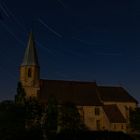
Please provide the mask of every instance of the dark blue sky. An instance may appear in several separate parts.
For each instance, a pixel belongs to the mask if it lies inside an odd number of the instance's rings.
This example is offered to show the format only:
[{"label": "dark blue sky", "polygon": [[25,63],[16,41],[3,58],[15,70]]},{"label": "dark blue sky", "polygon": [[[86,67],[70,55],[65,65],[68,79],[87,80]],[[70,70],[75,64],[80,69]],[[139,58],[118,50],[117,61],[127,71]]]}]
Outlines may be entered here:
[{"label": "dark blue sky", "polygon": [[2,17],[0,24],[0,100],[7,99],[12,99],[16,93],[16,88],[19,75],[19,67],[22,61],[25,49],[27,45],[29,31],[32,29],[37,43],[36,45],[41,69],[41,78],[73,80],[94,81],[101,85],[111,85],[117,86],[121,85],[140,101],[139,92],[140,94],[140,0],[119,0],[115,1],[111,0],[110,1],[106,0],[0,0],[0,10]]}]

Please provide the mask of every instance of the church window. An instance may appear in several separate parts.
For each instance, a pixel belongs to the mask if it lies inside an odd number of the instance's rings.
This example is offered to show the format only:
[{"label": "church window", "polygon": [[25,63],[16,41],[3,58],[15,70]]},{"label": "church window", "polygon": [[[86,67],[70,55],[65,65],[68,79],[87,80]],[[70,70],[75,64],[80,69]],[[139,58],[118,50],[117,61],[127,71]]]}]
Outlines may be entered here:
[{"label": "church window", "polygon": [[100,113],[100,109],[99,108],[95,108],[95,115],[99,115]]},{"label": "church window", "polygon": [[32,75],[32,73],[31,68],[28,68],[28,77],[31,77]]}]

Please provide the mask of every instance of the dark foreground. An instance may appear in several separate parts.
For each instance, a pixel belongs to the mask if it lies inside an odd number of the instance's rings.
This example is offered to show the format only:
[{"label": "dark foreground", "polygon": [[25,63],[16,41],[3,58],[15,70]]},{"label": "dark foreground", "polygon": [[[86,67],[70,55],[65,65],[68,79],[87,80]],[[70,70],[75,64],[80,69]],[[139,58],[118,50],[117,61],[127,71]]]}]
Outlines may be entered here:
[{"label": "dark foreground", "polygon": [[58,134],[51,133],[47,134],[47,138],[44,138],[41,131],[37,130],[29,130],[31,131],[27,131],[20,133],[16,133],[16,134],[3,137],[3,139],[1,136],[0,140],[139,140],[140,136],[130,136],[121,132],[113,132],[103,131],[105,132],[97,131],[81,131],[83,132],[79,131],[75,132],[69,131],[64,131]]},{"label": "dark foreground", "polygon": [[64,132],[57,135],[56,134],[56,139],[65,140],[133,140],[135,139],[130,136],[121,132],[110,132],[106,131],[102,132],[98,131],[92,132],[88,131],[86,132],[79,132],[72,134],[70,133],[72,132]]}]

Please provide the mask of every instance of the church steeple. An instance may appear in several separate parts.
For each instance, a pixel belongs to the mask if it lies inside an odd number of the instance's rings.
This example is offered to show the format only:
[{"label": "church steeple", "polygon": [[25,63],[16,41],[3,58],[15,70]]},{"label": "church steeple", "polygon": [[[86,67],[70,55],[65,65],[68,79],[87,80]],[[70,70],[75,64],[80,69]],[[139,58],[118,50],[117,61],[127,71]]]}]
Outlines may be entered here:
[{"label": "church steeple", "polygon": [[29,38],[29,39],[27,47],[25,51],[24,58],[22,63],[20,67],[20,81],[22,85],[25,90],[27,97],[32,97],[37,96],[37,92],[39,88],[40,70],[38,62],[37,54],[35,46],[35,41],[33,35],[32,31],[31,33],[30,31]]},{"label": "church steeple", "polygon": [[33,35],[33,34],[31,31],[29,37],[28,45],[25,51],[24,60],[23,58],[22,66],[34,66],[32,65],[36,66],[34,65],[38,66],[38,61],[35,45],[35,41]]}]

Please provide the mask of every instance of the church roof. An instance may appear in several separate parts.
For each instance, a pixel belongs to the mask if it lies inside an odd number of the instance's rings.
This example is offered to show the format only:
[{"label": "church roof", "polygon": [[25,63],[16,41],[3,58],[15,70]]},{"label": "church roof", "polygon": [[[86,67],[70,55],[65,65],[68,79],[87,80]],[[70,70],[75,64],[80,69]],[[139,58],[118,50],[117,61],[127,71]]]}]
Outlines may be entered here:
[{"label": "church roof", "polygon": [[98,106],[102,105],[98,96],[96,88],[96,83],[94,82],[84,82],[70,81],[52,80],[41,80],[40,83],[40,90],[39,97],[42,102],[48,102],[48,98],[53,96],[58,102],[58,104],[64,104],[68,102],[73,103],[77,105],[86,106]]},{"label": "church roof", "polygon": [[30,65],[28,66],[33,65],[37,65],[38,67],[38,61],[35,45],[35,41],[33,35],[33,34],[31,31],[29,37],[28,45],[25,51],[24,60],[23,58],[22,66],[27,66]]},{"label": "church roof", "polygon": [[126,123],[126,121],[124,117],[118,108],[117,105],[105,105],[104,104],[103,109],[107,117],[111,123]]},{"label": "church roof", "polygon": [[114,87],[102,86],[98,86],[99,95],[101,100],[105,102],[113,102],[111,101],[116,102],[133,102],[138,103],[124,88],[120,87]]},{"label": "church roof", "polygon": [[57,100],[59,104],[62,104],[67,102],[71,102],[77,105],[86,106],[91,106],[102,105],[103,102],[128,102],[139,103],[130,95],[129,95],[127,91],[121,87],[113,87],[97,86],[96,82],[88,82],[72,81],[54,80],[40,80],[40,90],[38,95],[40,99],[40,101],[45,102],[47,103],[50,96],[53,96]]}]

